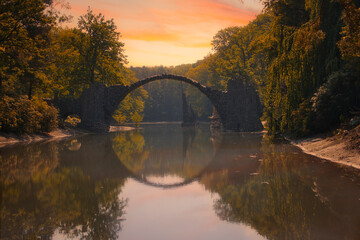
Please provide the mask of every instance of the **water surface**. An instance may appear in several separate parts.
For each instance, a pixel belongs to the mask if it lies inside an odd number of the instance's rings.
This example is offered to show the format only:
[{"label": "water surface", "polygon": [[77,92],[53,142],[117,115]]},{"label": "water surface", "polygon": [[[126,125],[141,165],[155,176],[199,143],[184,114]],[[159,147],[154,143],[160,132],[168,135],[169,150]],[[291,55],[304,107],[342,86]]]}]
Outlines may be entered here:
[{"label": "water surface", "polygon": [[26,145],[22,144],[0,149],[1,167],[1,239],[157,239],[251,239],[360,239],[360,182],[359,171],[337,165],[303,153],[297,148],[285,143],[268,143],[260,133],[227,133],[212,135],[206,125],[196,129],[182,128],[175,124],[145,125],[142,130],[132,132],[89,135],[57,142],[45,142]]}]

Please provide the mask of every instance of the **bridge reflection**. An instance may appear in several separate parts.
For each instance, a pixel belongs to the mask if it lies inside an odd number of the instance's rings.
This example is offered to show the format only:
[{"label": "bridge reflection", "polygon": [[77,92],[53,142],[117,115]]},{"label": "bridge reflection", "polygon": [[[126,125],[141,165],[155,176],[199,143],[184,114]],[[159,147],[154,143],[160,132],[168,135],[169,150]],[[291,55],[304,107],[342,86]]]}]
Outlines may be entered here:
[{"label": "bridge reflection", "polygon": [[[214,210],[218,217],[224,221],[244,223],[256,229],[258,233],[269,239],[355,239],[359,236],[360,210],[358,202],[360,197],[359,176],[336,166],[304,154],[297,148],[284,144],[270,144],[264,141],[261,134],[227,133],[211,136],[208,131],[178,128],[170,125],[167,129],[162,126],[156,126],[136,132],[90,135],[59,142],[44,143],[0,149],[2,159],[1,172],[2,207],[1,218],[2,237],[16,239],[42,238],[49,239],[59,230],[70,236],[105,239],[117,239],[116,233],[120,231],[127,202],[122,196],[122,189],[129,178],[151,187],[164,189],[179,188],[189,184],[199,184],[218,197],[214,204]],[[182,181],[173,183],[166,180],[167,176],[174,176]]]},{"label": "bridge reflection", "polygon": [[[70,167],[81,164],[85,174],[95,178],[109,177],[114,178],[132,178],[137,181],[153,187],[166,188],[174,188],[183,186],[202,179],[206,175],[223,171],[228,168],[235,169],[244,176],[248,176],[256,171],[259,166],[258,157],[260,153],[262,134],[247,134],[231,133],[223,134],[213,137],[207,132],[200,129],[182,128],[172,130],[181,132],[182,139],[178,135],[168,136],[169,129],[162,131],[160,127],[153,127],[147,131],[143,131],[112,134],[110,138],[106,134],[95,137],[85,136],[76,140],[82,145],[78,151],[65,150],[61,152],[61,164]],[[153,177],[161,178],[167,176],[176,176],[184,181],[170,184],[167,183],[153,182],[147,180]],[[153,136],[153,131],[157,131],[157,137]]]}]

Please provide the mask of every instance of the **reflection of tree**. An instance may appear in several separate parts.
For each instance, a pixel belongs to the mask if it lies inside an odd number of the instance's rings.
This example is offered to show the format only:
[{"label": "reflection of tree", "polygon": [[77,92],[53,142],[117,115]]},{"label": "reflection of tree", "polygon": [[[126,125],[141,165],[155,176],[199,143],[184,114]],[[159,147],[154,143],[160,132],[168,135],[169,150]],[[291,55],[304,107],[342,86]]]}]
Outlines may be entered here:
[{"label": "reflection of tree", "polygon": [[193,142],[193,141],[196,135],[196,130],[194,126],[190,126],[192,127],[184,127],[182,133],[183,140],[182,149],[182,155],[183,161],[188,158],[187,154],[190,147],[191,149]]},{"label": "reflection of tree", "polygon": [[57,189],[66,186],[68,187],[59,192],[59,201],[61,204],[59,208],[60,214],[65,214],[61,218],[61,225],[60,230],[68,235],[77,236],[81,236],[81,239],[116,239],[117,232],[121,230],[120,224],[126,203],[126,201],[118,199],[123,181],[106,179],[98,181],[94,181],[83,175],[81,171],[77,169],[64,169],[65,177],[56,175],[52,181]]},{"label": "reflection of tree", "polygon": [[144,150],[145,140],[142,134],[138,132],[130,132],[128,133],[117,133],[115,137],[113,138],[112,143],[113,149],[115,153],[121,162],[129,169],[136,173],[140,172],[144,170],[144,161],[148,158],[149,152]]},{"label": "reflection of tree", "polygon": [[199,174],[212,160],[213,153],[212,144],[210,140],[210,137],[207,130],[205,131],[201,128],[183,128],[182,131],[183,140],[182,159],[183,163],[182,168],[182,173],[176,173],[185,179],[191,178]]},{"label": "reflection of tree", "polygon": [[[8,182],[8,177],[1,179],[2,200],[1,205],[1,239],[35,239],[39,237],[42,239],[50,239],[56,230],[70,237],[75,237],[83,239],[117,239],[117,234],[121,228],[120,224],[123,219],[124,209],[126,205],[126,200],[118,198],[125,179],[110,179],[104,178],[95,180],[84,174],[82,170],[78,167],[66,168],[58,166],[58,170],[50,169],[44,164],[33,159],[43,159],[29,153],[35,150],[35,146],[32,151],[26,150],[27,155],[19,155],[13,154],[6,156],[17,160],[17,165],[18,169],[26,169],[31,165],[43,167],[35,169],[30,167],[33,171],[24,178],[18,177]],[[51,144],[43,146],[47,148],[54,146]],[[54,156],[57,156],[57,152],[53,152]],[[48,159],[50,163],[52,159]],[[24,166],[20,166],[23,162]],[[27,170],[21,172],[27,172]]]},{"label": "reflection of tree", "polygon": [[28,181],[32,175],[40,171],[45,173],[53,170],[57,167],[59,163],[58,156],[58,147],[56,143],[48,143],[38,144],[20,145],[14,146],[10,152],[5,148],[0,149],[1,171],[1,182],[8,184],[15,181]]},{"label": "reflection of tree", "polygon": [[[203,177],[202,182],[206,184],[208,188],[220,194],[220,199],[215,202],[214,207],[216,213],[223,220],[248,224],[254,228],[262,235],[270,239],[355,239],[359,234],[358,225],[360,220],[353,217],[350,222],[345,212],[335,212],[331,205],[332,199],[319,195],[318,185],[314,179],[314,165],[304,162],[298,154],[286,151],[288,146],[284,145],[277,146],[264,144],[262,150],[261,162],[256,175],[250,176],[239,181],[236,176],[242,173],[229,169]],[[342,204],[351,204],[356,205],[356,199],[352,201],[343,199]],[[354,207],[354,211],[359,211],[359,207]]]}]

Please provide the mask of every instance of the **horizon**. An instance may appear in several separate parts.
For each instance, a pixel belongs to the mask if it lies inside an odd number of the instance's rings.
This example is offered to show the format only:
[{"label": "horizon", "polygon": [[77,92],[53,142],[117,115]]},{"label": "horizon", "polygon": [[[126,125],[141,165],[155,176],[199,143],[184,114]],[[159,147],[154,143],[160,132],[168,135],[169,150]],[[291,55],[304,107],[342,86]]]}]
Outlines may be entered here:
[{"label": "horizon", "polygon": [[254,19],[261,12],[263,7],[259,0],[198,0],[195,2],[188,0],[183,1],[175,0],[161,0],[145,1],[135,0],[130,2],[113,0],[106,0],[101,2],[92,0],[71,0],[69,3],[71,8],[68,10],[61,10],[74,17],[71,21],[64,26],[72,27],[76,26],[78,18],[86,13],[89,7],[96,14],[101,13],[108,19],[113,19],[117,27],[117,31],[121,33],[120,41],[126,44],[124,48],[128,63],[126,67],[143,67],[162,66],[166,67],[175,66],[183,64],[193,64],[202,59],[206,56],[211,53],[211,42],[216,33],[222,29],[233,26],[244,26]]}]

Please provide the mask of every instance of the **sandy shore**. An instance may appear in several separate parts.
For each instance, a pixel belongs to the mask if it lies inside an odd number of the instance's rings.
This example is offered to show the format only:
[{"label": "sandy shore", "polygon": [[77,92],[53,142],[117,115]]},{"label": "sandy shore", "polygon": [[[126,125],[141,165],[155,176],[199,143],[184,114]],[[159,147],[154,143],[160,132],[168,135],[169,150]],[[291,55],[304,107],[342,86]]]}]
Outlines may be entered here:
[{"label": "sandy shore", "polygon": [[360,149],[350,149],[347,141],[339,137],[333,136],[335,137],[317,137],[302,139],[294,140],[290,140],[292,144],[297,146],[302,149],[305,153],[313,155],[330,161],[360,169]]},{"label": "sandy shore", "polygon": [[[29,143],[39,141],[52,141],[57,140],[68,137],[78,136],[91,133],[87,131],[83,130],[75,129],[57,129],[48,133],[38,134],[26,134],[19,136],[15,134],[10,134],[0,133],[0,148],[9,145],[19,143]],[[109,132],[118,132],[131,131],[136,129],[136,128],[129,126],[111,126]]]},{"label": "sandy shore", "polygon": [[[289,140],[292,144],[302,149],[305,153],[313,155],[330,161],[360,169],[360,147],[358,143],[354,145],[354,135],[356,139],[360,139],[360,127],[358,127],[356,132],[349,134],[345,137],[341,136],[336,136],[328,137],[320,136],[309,138],[293,140]],[[48,140],[56,140],[68,137],[81,135],[90,133],[85,131],[70,129],[57,129],[49,133],[43,134],[35,134],[18,136],[14,134],[0,134],[0,148],[9,145],[21,142],[31,143],[29,142]],[[117,132],[132,131],[138,128],[130,126],[111,126],[109,132]]]},{"label": "sandy shore", "polygon": [[135,127],[129,126],[110,126],[109,132],[121,132],[132,131],[138,129],[140,129]]},{"label": "sandy shore", "polygon": [[10,133],[11,134],[1,133],[0,134],[0,148],[5,146],[8,145],[19,143],[29,143],[38,141],[53,140],[57,140],[63,138],[85,134],[87,134],[84,130],[84,132],[78,130],[68,129],[57,129],[48,133],[36,134],[28,134],[18,135]]}]

